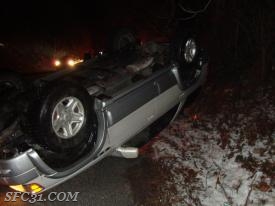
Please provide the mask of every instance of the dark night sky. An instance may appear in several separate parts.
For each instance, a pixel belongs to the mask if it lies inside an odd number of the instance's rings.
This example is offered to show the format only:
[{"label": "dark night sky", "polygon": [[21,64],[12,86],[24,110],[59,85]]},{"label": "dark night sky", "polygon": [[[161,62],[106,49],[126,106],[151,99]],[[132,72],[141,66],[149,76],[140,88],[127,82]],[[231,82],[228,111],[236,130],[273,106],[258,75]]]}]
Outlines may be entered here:
[{"label": "dark night sky", "polygon": [[2,42],[14,53],[18,53],[16,59],[21,59],[26,60],[26,56],[50,56],[56,50],[63,50],[81,55],[85,52],[105,48],[106,44],[113,30],[122,27],[128,27],[141,25],[145,31],[144,22],[148,23],[148,19],[144,12],[144,8],[150,10],[150,6],[154,5],[158,0],[151,0],[150,3],[145,3],[145,0],[137,1],[120,0],[112,1],[107,0],[87,1],[82,0],[73,2],[69,1],[65,2],[55,1],[21,1],[9,0],[11,1],[1,2],[0,23],[1,27],[0,38],[0,42]]},{"label": "dark night sky", "polygon": [[[118,19],[122,21],[126,21],[134,18],[140,21],[150,21],[147,15],[152,15],[159,7],[163,6],[163,2],[156,0],[140,0],[136,1],[122,0],[92,0],[64,1],[19,1],[11,0],[9,1],[1,2],[1,9],[0,18],[2,30],[1,33],[5,31],[12,34],[15,30],[36,32],[39,30],[44,31],[55,30],[59,28],[67,28],[78,25],[82,27],[88,27],[94,24],[102,24],[107,27],[111,20]],[[198,4],[200,5],[204,4],[205,0],[194,0],[191,2],[203,2]]]},{"label": "dark night sky", "polygon": [[[104,43],[102,36],[111,34],[112,28],[127,27],[134,27],[139,31],[145,31],[150,33],[152,29],[158,34],[163,34],[170,30],[157,18],[158,14],[164,14],[168,7],[163,6],[165,0],[95,0],[62,1],[26,1],[5,0],[1,1],[0,22],[0,42],[11,45],[15,42],[19,44],[25,43],[22,47],[29,49],[29,53],[33,53],[31,46],[34,42],[43,43],[43,47],[42,51],[48,51],[48,46],[76,50],[77,46],[86,51],[90,48],[94,48],[99,39]],[[225,62],[220,59],[228,59],[228,66],[232,61],[232,55],[238,54],[242,62],[249,59],[256,59],[264,46],[269,51],[274,43],[274,0],[251,1],[247,0],[240,1],[236,0],[229,1],[223,0],[213,0],[208,9],[197,17],[193,19],[195,21],[185,21],[179,24],[176,29],[173,26],[175,32],[177,28],[184,30],[188,29],[196,31],[203,40],[203,42],[215,55],[218,62]],[[209,0],[182,0],[185,7],[194,10],[201,9]],[[220,48],[224,48],[229,53],[219,52]],[[273,55],[274,51],[272,52],[266,52],[269,56]],[[154,28],[160,25],[160,28]],[[185,13],[180,10],[181,14]]]},{"label": "dark night sky", "polygon": [[[74,52],[78,55],[82,55],[85,52],[93,52],[106,47],[116,29],[123,28],[128,28],[138,32],[140,37],[142,36],[149,39],[161,38],[166,35],[167,29],[162,22],[157,19],[158,14],[163,14],[168,8],[163,3],[158,0],[139,0],[135,1],[123,0],[95,0],[61,1],[20,1],[10,0],[1,3],[0,22],[1,28],[0,37],[0,41],[7,45],[7,48],[26,56],[49,56],[56,50],[65,50],[68,52]],[[207,0],[198,0],[195,2],[205,1]],[[19,59],[27,59],[19,57]]]},{"label": "dark night sky", "polygon": [[[155,20],[157,13],[163,13],[168,9],[163,2],[156,0],[139,0],[135,1],[123,0],[98,0],[58,1],[23,1],[7,0],[1,3],[0,21],[1,27],[1,34],[2,36],[6,34],[7,36],[26,33],[39,35],[39,32],[43,34],[48,33],[53,35],[58,34],[62,34],[67,31],[71,32],[78,28],[87,30],[92,29],[95,27],[104,27],[106,28],[116,24],[127,25],[132,25],[136,24],[138,26],[144,23],[147,24]],[[186,5],[191,5],[190,3],[199,5],[199,8],[209,0],[186,0]],[[194,4],[191,8],[195,8]]]},{"label": "dark night sky", "polygon": [[151,0],[147,1],[143,0],[136,1],[120,0],[113,1],[107,0],[85,1],[85,0],[61,2],[62,1],[17,1],[11,0],[1,4],[0,22],[1,26],[0,39],[9,41],[14,40],[18,42],[43,40],[52,39],[54,38],[64,40],[64,38],[75,39],[79,38],[82,35],[90,35],[90,39],[97,35],[102,36],[112,32],[112,30],[125,27],[137,30],[146,30],[152,28],[150,21],[155,21],[152,17],[151,11],[156,10],[159,4],[157,0]]},{"label": "dark night sky", "polygon": [[36,29],[47,30],[53,28],[53,29],[69,27],[74,25],[78,25],[89,26],[98,22],[104,22],[105,19],[111,16],[123,15],[127,15],[127,12],[130,10],[131,4],[129,1],[116,1],[120,3],[115,3],[115,1],[102,0],[100,1],[86,1],[62,2],[40,1],[9,1],[2,5],[1,6],[1,26],[8,30],[18,30],[33,31]]},{"label": "dark night sky", "polygon": [[[133,3],[125,0],[111,1],[106,0],[88,1],[83,0],[62,2],[58,1],[17,1],[11,0],[1,4],[0,22],[1,26],[1,30],[0,35],[1,41],[5,40],[9,41],[14,40],[18,42],[43,39],[46,40],[54,37],[55,38],[60,39],[64,37],[73,39],[78,37],[83,33],[88,34],[103,33],[107,33],[113,25],[117,24],[126,25],[128,20],[138,17],[133,11],[137,9],[131,9]],[[137,5],[141,4],[139,0]]]}]

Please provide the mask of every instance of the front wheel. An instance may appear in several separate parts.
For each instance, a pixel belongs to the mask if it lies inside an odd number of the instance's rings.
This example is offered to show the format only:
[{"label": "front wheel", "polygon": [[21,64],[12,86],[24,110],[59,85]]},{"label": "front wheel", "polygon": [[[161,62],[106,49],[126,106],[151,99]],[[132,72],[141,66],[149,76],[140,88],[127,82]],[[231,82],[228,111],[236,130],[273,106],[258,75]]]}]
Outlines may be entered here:
[{"label": "front wheel", "polygon": [[55,152],[60,154],[69,152],[72,153],[78,153],[88,146],[95,142],[96,136],[97,121],[95,112],[93,110],[93,99],[84,88],[74,84],[66,82],[64,82],[57,85],[54,85],[44,91],[43,97],[41,98],[36,106],[36,114],[32,113],[32,120],[31,125],[33,125],[32,133],[33,133],[35,139],[43,145]]}]

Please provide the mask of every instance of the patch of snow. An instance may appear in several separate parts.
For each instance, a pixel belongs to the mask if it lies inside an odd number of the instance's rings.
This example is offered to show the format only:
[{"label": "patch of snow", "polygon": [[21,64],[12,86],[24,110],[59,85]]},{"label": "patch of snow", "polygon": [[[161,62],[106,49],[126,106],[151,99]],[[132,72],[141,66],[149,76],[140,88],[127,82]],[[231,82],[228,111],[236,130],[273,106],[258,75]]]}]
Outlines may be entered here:
[{"label": "patch of snow", "polygon": [[[253,110],[248,117],[243,114],[238,114],[239,126],[234,127],[230,127],[231,123],[223,122],[219,124],[225,116],[224,114],[219,114],[214,118],[206,117],[200,120],[195,124],[193,120],[179,119],[171,125],[171,128],[165,130],[160,134],[160,138],[152,146],[154,152],[151,158],[162,163],[165,167],[169,168],[172,176],[172,182],[165,183],[168,185],[175,184],[179,201],[173,205],[184,205],[188,204],[192,205],[215,206],[232,206],[251,205],[253,206],[264,205],[268,206],[275,205],[275,188],[265,193],[254,186],[258,184],[265,178],[268,183],[268,178],[260,171],[252,172],[242,167],[242,163],[236,162],[236,158],[239,154],[244,158],[252,157],[259,161],[274,160],[274,155],[270,155],[267,151],[271,146],[268,137],[262,137],[256,140],[255,144],[250,145],[240,132],[243,129],[257,116],[264,111],[271,120],[275,120],[275,107],[266,100],[263,104]],[[229,131],[229,143],[223,150],[221,146],[222,133],[219,128]],[[275,140],[275,131],[272,136]],[[221,127],[216,126],[221,124]]]}]

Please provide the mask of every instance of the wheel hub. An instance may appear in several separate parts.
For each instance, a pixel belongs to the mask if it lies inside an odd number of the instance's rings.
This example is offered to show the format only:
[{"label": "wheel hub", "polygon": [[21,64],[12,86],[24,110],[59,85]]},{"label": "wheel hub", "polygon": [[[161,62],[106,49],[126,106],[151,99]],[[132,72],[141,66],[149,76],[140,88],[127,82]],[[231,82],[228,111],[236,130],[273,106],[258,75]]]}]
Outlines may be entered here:
[{"label": "wheel hub", "polygon": [[63,139],[68,139],[74,137],[79,131],[82,127],[85,120],[84,108],[83,105],[80,100],[75,97],[66,97],[59,101],[56,105],[53,111],[52,118],[52,126],[54,131],[57,136]]}]

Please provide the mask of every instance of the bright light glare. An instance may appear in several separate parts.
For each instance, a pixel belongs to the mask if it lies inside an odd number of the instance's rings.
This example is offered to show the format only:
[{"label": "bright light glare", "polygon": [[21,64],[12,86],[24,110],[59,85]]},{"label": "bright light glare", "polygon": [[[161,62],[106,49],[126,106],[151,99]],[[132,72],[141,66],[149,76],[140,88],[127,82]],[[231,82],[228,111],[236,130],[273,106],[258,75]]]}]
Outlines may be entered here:
[{"label": "bright light glare", "polygon": [[33,183],[35,184],[31,184],[30,187],[30,189],[32,193],[38,193],[42,191],[43,189],[40,185]]},{"label": "bright light glare", "polygon": [[69,59],[67,62],[67,64],[71,67],[72,67],[77,64],[83,62],[83,60],[82,59],[78,59],[72,60],[74,59]]},{"label": "bright light glare", "polygon": [[16,191],[22,192],[26,192],[26,191],[23,185],[10,185],[9,187]]},{"label": "bright light glare", "polygon": [[69,59],[67,63],[68,65],[72,67],[73,66],[76,64],[74,60],[70,59]]},{"label": "bright light glare", "polygon": [[59,60],[55,60],[54,63],[55,66],[58,67],[61,65],[61,61]]}]

